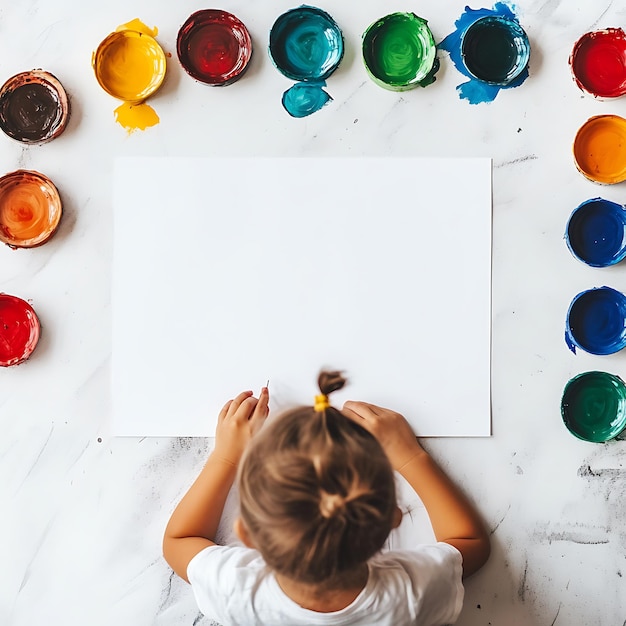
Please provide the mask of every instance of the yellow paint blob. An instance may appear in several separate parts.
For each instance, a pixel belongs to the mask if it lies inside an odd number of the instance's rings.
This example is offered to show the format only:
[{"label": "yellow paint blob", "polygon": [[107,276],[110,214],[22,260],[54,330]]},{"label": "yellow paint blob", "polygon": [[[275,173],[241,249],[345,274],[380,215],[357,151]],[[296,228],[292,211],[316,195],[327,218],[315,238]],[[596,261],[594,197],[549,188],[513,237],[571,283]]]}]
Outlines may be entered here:
[{"label": "yellow paint blob", "polygon": [[605,184],[613,184],[622,182],[626,180],[626,119],[616,115],[601,115],[590,118],[579,130],[575,139],[573,149],[576,165],[580,172],[589,179],[595,182]]},{"label": "yellow paint blob", "polygon": [[136,130],[144,130],[149,127],[155,126],[160,120],[155,110],[149,105],[145,103],[135,104],[129,102],[125,102],[114,110],[114,112],[117,122],[128,131],[129,135]]},{"label": "yellow paint blob", "polygon": [[158,34],[158,28],[155,26],[151,28],[137,18],[135,18],[129,22],[121,25],[116,28],[116,31],[130,30],[142,33],[149,36],[155,38]]}]

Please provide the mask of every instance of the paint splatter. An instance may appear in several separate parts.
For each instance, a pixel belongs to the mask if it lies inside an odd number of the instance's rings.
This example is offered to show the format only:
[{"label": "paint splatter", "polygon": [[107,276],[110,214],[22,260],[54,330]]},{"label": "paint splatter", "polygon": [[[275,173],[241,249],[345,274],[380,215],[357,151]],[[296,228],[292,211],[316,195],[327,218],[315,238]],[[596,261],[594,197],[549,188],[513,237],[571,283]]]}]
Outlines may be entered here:
[{"label": "paint splatter", "polygon": [[561,401],[561,412],[563,421],[568,430],[575,436],[582,440],[597,443],[605,442],[614,438],[626,427],[626,386],[620,377],[606,372],[598,371],[592,371],[577,375],[566,384]]},{"label": "paint splatter", "polygon": [[594,198],[579,205],[572,213],[568,221],[565,234],[565,241],[570,251],[575,258],[592,267],[607,267],[622,261],[626,256],[626,210],[623,205],[600,198]]},{"label": "paint splatter", "polygon": [[182,67],[194,79],[209,85],[226,86],[238,80],[246,70],[252,55],[252,41],[246,26],[234,15],[223,10],[205,9],[194,13],[188,18],[179,31],[177,38],[177,54]]},{"label": "paint splatter", "polygon": [[321,87],[325,86],[325,82],[317,83],[311,83],[299,82],[283,93],[282,103],[286,111],[293,117],[299,118],[308,116],[318,111],[329,102],[333,98]]},{"label": "paint splatter", "polygon": [[626,181],[626,119],[617,115],[598,115],[590,118],[579,130],[574,140],[573,151],[576,167],[585,177],[594,182],[604,184],[616,184]]},{"label": "paint splatter", "polygon": [[451,59],[460,73],[470,80],[457,86],[460,98],[468,100],[470,104],[479,104],[493,101],[501,90],[520,86],[528,77],[528,63],[530,49],[527,38],[511,8],[502,2],[497,2],[492,9],[472,9],[468,7],[455,24],[456,30],[447,36],[437,47],[448,52]]},{"label": "paint splatter", "polygon": [[156,27],[150,28],[138,19],[121,25],[101,42],[92,58],[92,65],[100,86],[112,96],[124,102],[114,113],[116,120],[130,133],[156,125],[159,121],[158,114],[144,101],[159,89],[164,79],[166,71],[166,55],[155,38],[159,31]]},{"label": "paint splatter", "polygon": [[434,38],[426,20],[413,13],[392,13],[381,18],[369,26],[363,35],[362,54],[365,67],[372,80],[381,87],[395,91],[404,91],[418,86],[425,87],[433,83],[439,67],[439,62],[436,56],[437,51]]},{"label": "paint splatter", "polygon": [[0,127],[9,137],[27,144],[39,144],[52,140],[62,133],[69,119],[70,107],[66,92],[56,77],[39,69],[15,75],[6,81],[0,90]]},{"label": "paint splatter", "polygon": [[576,42],[570,58],[570,64],[575,82],[581,90],[600,98],[612,98],[621,96],[626,93],[626,66],[623,61],[626,53],[626,35],[621,28],[609,28],[609,29],[587,33]]},{"label": "paint splatter", "polygon": [[0,178],[0,240],[12,248],[32,248],[42,245],[51,238],[58,226],[62,213],[62,203],[55,185],[45,176],[37,172],[26,170],[17,170]]},{"label": "paint splatter", "polygon": [[568,346],[573,353],[579,348],[591,354],[598,355],[606,355],[615,353],[623,349],[626,345],[626,295],[610,287],[604,286],[581,292],[574,297],[570,305],[566,319],[565,340]]},{"label": "paint splatter", "polygon": [[278,17],[270,31],[269,47],[268,52],[275,67],[286,77],[300,82],[283,94],[282,105],[292,117],[305,117],[319,110],[332,99],[324,89],[325,81],[338,67],[343,57],[344,49],[343,35],[337,24],[329,14],[317,8],[304,5],[298,8],[290,10]]},{"label": "paint splatter", "polygon": [[0,297],[0,367],[7,367],[19,364],[29,358],[36,346],[39,338],[40,326],[38,318],[30,304],[18,297],[2,293]]}]

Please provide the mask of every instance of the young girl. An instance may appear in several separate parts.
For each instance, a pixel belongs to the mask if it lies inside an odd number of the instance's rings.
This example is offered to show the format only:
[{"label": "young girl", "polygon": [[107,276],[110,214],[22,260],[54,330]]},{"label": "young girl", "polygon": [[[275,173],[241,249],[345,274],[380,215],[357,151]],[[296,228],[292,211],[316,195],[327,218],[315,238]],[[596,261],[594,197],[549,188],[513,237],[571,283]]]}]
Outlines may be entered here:
[{"label": "young girl", "polygon": [[[388,409],[349,400],[340,411],[329,404],[328,395],[346,383],[339,372],[322,372],[314,406],[295,409],[267,422],[269,394],[265,387],[257,400],[251,392],[243,392],[224,406],[218,418],[215,447],[200,475],[175,510],[165,531],[163,549],[165,558],[178,575],[190,582],[202,613],[226,626],[354,625],[437,625],[455,622],[461,609],[463,598],[462,578],[478,570],[489,557],[489,539],[476,511],[420,445],[404,417]],[[396,504],[394,469],[408,481],[425,504],[438,543],[408,550],[380,552],[391,530],[399,525],[402,514]],[[234,528],[243,545],[222,547],[214,542],[224,503],[236,476],[240,495],[240,514]]]}]

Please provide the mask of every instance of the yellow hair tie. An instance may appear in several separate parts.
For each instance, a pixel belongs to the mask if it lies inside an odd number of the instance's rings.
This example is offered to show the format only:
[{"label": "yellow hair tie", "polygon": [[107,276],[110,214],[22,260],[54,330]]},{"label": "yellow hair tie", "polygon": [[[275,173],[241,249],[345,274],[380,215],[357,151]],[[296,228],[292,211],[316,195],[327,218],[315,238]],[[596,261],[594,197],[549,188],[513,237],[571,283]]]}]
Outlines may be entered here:
[{"label": "yellow hair tie", "polygon": [[324,394],[320,394],[315,396],[314,407],[313,407],[315,412],[322,412],[330,406],[328,396]]}]

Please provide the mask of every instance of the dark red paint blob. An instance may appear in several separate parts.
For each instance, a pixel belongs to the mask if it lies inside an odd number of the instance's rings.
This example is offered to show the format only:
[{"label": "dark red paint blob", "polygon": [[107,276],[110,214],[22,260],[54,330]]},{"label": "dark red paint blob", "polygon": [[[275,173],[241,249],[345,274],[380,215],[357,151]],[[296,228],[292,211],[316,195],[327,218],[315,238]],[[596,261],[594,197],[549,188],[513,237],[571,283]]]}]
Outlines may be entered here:
[{"label": "dark red paint blob", "polygon": [[620,97],[626,93],[626,36],[623,30],[618,28],[609,29],[587,33],[581,37],[575,45],[570,59],[570,63],[575,80],[581,89],[597,97],[606,98]]},{"label": "dark red paint blob", "polygon": [[177,39],[177,52],[180,63],[187,73],[197,80],[210,85],[227,85],[239,79],[246,69],[252,54],[252,44],[250,35],[244,24],[237,17],[225,11],[208,9],[195,12],[189,17],[179,31]]},{"label": "dark red paint blob", "polygon": [[37,344],[40,332],[40,324],[33,308],[25,301],[17,297],[8,294],[0,293],[0,366],[5,367],[16,365],[26,360],[31,355]]}]

